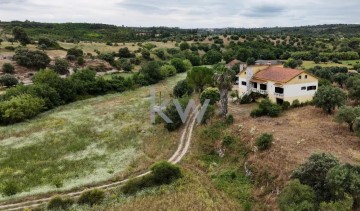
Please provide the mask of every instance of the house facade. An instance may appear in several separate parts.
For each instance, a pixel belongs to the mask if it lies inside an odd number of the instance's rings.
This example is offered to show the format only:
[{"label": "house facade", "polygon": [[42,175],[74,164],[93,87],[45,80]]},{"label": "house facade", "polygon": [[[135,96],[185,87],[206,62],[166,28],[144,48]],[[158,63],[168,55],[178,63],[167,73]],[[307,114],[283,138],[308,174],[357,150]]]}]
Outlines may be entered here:
[{"label": "house facade", "polygon": [[306,71],[287,68],[284,68],[280,66],[252,66],[244,70],[238,75],[239,79],[239,92],[240,96],[241,96],[255,92],[268,96],[271,101],[281,104],[282,102],[286,101],[292,104],[296,99],[301,103],[306,102],[312,100],[318,88],[318,79],[314,76],[305,72]]}]

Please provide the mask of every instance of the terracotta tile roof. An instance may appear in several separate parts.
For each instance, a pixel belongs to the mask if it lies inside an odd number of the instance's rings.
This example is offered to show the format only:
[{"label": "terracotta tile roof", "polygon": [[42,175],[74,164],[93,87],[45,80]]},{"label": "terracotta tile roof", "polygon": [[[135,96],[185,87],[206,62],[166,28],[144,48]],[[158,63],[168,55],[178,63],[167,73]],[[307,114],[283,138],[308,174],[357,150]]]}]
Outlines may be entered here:
[{"label": "terracotta tile roof", "polygon": [[303,71],[289,68],[275,67],[270,67],[266,69],[261,71],[260,71],[254,75],[254,78],[258,79],[263,80],[278,82],[285,83],[289,81],[302,73],[303,73]]}]

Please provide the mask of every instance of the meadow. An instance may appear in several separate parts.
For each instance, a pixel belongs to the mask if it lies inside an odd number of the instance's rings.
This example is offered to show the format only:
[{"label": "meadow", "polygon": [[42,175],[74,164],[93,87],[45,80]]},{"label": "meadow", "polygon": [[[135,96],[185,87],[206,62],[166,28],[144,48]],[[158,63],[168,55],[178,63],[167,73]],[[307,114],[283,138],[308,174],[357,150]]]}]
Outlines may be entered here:
[{"label": "meadow", "polygon": [[[79,101],[42,114],[36,118],[26,122],[0,128],[0,185],[0,189],[9,184],[15,184],[19,192],[15,197],[55,191],[67,190],[86,185],[99,183],[116,177],[120,179],[139,171],[147,169],[149,165],[157,161],[168,158],[176,148],[177,142],[180,135],[176,132],[170,133],[161,125],[151,126],[149,114],[150,102],[149,98],[150,92],[149,87],[143,87],[136,90]],[[185,74],[181,74],[155,85],[156,90],[162,92],[163,96],[169,96],[176,82],[185,78]],[[1,199],[7,199],[3,195]]]}]

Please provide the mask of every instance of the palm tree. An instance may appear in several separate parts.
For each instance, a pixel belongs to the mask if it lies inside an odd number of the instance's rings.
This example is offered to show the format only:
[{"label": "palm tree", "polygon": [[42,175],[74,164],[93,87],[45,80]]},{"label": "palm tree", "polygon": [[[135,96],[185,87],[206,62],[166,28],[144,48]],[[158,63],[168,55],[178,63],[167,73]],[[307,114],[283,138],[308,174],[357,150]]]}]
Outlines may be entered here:
[{"label": "palm tree", "polygon": [[221,111],[222,117],[226,118],[228,111],[228,91],[232,89],[233,84],[232,82],[234,74],[234,71],[225,67],[223,64],[222,64],[215,66],[215,71],[214,78],[213,76],[215,86],[217,86],[220,92]]}]

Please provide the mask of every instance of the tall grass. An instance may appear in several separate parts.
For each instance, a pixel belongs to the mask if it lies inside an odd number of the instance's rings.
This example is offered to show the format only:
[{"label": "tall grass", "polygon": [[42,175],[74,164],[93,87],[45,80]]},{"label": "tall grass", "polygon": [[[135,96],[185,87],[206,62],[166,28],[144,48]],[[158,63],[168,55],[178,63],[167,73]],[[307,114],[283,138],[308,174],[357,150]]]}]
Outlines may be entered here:
[{"label": "tall grass", "polygon": [[[174,150],[179,135],[175,133],[168,133],[162,125],[152,126],[150,122],[150,106],[149,95],[150,91],[148,87],[144,87],[137,90],[94,98],[77,102],[57,108],[27,122],[0,128],[0,191],[8,182],[15,182],[22,193],[15,196],[29,195],[36,193],[42,193],[54,190],[63,190],[110,179],[116,175],[124,176],[140,169],[147,168],[149,164],[161,158],[165,159]],[[168,96],[177,81],[184,79],[186,75],[182,74],[156,85],[156,89],[163,92],[163,96]]]}]

